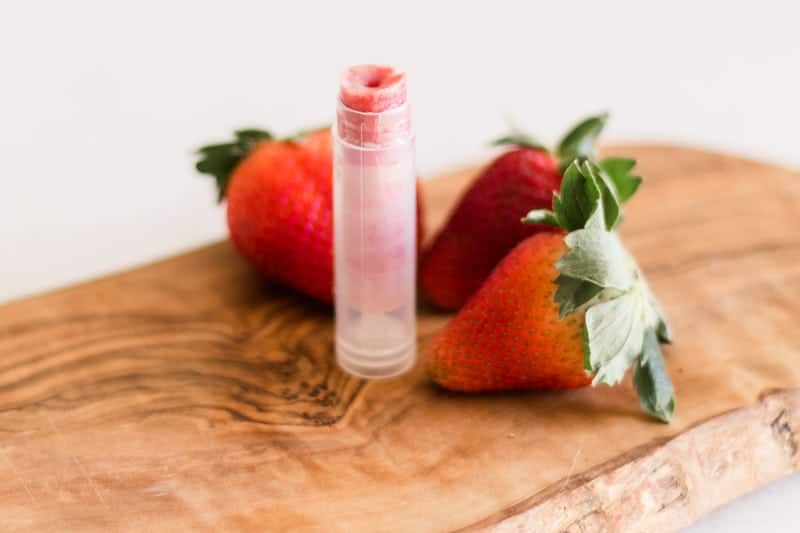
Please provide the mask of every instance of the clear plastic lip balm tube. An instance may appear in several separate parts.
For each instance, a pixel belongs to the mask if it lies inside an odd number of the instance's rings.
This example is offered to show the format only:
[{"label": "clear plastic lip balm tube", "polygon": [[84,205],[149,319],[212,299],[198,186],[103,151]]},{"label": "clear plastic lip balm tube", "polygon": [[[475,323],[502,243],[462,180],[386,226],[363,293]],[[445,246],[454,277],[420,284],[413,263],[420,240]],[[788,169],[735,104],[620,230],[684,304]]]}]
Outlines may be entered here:
[{"label": "clear plastic lip balm tube", "polygon": [[399,375],[412,367],[416,357],[416,322],[415,315],[417,247],[416,242],[416,178],[413,137],[404,74],[390,67],[367,65],[353,66],[345,72],[340,88],[337,118],[333,129],[334,147],[334,229],[336,341],[337,361],[341,368],[356,376],[375,379]]}]

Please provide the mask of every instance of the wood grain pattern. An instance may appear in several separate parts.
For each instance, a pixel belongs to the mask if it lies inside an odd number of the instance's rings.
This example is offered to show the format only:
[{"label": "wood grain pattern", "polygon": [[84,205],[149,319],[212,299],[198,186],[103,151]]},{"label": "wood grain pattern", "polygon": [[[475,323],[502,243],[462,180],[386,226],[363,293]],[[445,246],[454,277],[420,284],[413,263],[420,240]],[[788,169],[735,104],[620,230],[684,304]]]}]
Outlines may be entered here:
[{"label": "wood grain pattern", "polygon": [[[674,424],[664,427],[641,415],[630,385],[572,392],[469,396],[442,392],[429,384],[420,365],[402,379],[367,383],[340,373],[332,359],[332,310],[261,279],[224,242],[142,268],[0,307],[0,531],[357,531],[672,531],[689,523],[700,514],[800,467],[800,327],[800,175],[789,171],[733,157],[664,146],[628,146],[608,150],[638,157],[647,182],[630,206],[623,233],[672,319],[677,342],[666,350],[680,403]],[[425,193],[432,227],[440,224],[472,171],[462,171],[431,181]],[[450,317],[422,307],[419,320],[420,348]]]}]

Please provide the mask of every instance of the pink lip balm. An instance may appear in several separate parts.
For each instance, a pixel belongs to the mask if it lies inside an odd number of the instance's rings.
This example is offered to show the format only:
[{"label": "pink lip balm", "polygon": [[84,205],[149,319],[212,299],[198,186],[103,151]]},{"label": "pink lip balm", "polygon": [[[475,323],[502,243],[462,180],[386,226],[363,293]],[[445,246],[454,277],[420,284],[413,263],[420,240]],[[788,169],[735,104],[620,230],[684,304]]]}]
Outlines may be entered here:
[{"label": "pink lip balm", "polygon": [[333,129],[334,147],[334,228],[336,351],[338,364],[347,372],[364,378],[384,378],[398,375],[412,367],[416,357],[415,283],[416,275],[416,204],[414,144],[407,99],[405,74],[389,66],[360,65],[349,68],[341,81],[336,123]]}]

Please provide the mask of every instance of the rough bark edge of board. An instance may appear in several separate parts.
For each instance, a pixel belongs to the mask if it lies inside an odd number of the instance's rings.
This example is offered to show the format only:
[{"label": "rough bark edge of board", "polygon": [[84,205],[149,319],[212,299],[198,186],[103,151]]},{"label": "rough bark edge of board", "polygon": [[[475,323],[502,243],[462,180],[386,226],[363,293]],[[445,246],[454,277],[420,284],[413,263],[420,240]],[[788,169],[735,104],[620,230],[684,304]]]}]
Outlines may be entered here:
[{"label": "rough bark edge of board", "polygon": [[675,531],[688,525],[701,516],[736,498],[793,472],[800,467],[800,389],[765,391],[755,404],[710,418],[691,427],[677,436],[646,444],[582,473],[572,475],[529,497],[479,522],[469,526],[461,531],[590,533],[601,532],[646,532],[651,533]]}]

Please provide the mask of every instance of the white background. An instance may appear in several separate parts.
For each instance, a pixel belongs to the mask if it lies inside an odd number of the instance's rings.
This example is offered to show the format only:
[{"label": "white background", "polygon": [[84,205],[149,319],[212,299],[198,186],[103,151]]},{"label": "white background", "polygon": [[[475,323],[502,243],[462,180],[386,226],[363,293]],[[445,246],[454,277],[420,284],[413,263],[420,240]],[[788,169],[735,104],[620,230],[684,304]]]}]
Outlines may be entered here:
[{"label": "white background", "polygon": [[[339,72],[349,63],[384,62],[404,67],[409,73],[417,129],[419,166],[423,175],[488,156],[486,141],[504,132],[506,117],[552,141],[571,121],[588,113],[607,110],[613,114],[605,140],[664,140],[740,153],[794,167],[799,166],[800,14],[796,1],[708,2],[529,2],[325,2],[141,1],[2,1],[0,12],[0,302],[46,290],[178,252],[225,236],[222,208],[216,207],[212,181],[194,174],[192,150],[207,141],[224,140],[233,127],[266,126],[281,134],[331,121]],[[796,477],[743,500],[702,521],[691,531],[798,531],[793,504],[800,500],[800,479]]]}]

